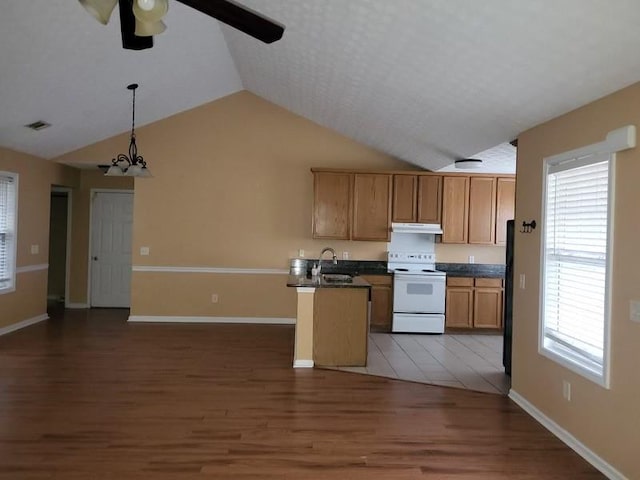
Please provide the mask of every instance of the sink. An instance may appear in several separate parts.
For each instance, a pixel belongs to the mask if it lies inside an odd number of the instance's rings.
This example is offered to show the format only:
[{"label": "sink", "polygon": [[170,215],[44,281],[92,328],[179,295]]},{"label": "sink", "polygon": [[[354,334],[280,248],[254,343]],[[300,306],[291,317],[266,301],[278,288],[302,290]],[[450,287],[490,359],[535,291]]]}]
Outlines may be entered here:
[{"label": "sink", "polygon": [[352,276],[347,274],[322,274],[322,280],[328,283],[352,283],[353,281]]}]

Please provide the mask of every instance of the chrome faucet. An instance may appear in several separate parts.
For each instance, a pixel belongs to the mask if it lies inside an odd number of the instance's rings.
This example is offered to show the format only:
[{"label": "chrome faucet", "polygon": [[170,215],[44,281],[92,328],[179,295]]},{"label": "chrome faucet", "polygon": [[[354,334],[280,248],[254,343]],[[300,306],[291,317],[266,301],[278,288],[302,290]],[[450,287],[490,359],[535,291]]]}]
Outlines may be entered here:
[{"label": "chrome faucet", "polygon": [[332,256],[333,263],[335,266],[338,262],[337,261],[337,257],[336,253],[334,249],[330,247],[326,247],[321,251],[318,262],[318,271],[322,270],[321,269],[322,258],[325,252],[331,252]]}]

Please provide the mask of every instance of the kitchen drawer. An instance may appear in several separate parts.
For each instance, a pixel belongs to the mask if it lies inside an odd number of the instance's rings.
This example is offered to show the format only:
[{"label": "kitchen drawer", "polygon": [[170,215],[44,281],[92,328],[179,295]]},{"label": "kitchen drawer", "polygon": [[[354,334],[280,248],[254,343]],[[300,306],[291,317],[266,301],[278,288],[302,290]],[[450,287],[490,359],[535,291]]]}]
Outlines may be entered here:
[{"label": "kitchen drawer", "polygon": [[500,278],[475,278],[475,287],[503,288],[503,280]]},{"label": "kitchen drawer", "polygon": [[446,282],[447,286],[470,287],[473,287],[474,283],[474,279],[471,277],[451,277],[447,276]]},{"label": "kitchen drawer", "polygon": [[373,285],[388,286],[392,285],[393,275],[361,275],[362,278],[368,282]]}]

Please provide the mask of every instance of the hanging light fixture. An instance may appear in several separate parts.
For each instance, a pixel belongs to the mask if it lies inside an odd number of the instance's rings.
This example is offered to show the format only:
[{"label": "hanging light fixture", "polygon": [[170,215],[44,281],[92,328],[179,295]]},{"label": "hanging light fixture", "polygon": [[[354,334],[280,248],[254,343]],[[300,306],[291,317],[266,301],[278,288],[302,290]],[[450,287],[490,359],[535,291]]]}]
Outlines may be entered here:
[{"label": "hanging light fixture", "polygon": [[112,159],[112,164],[105,174],[105,176],[123,176],[148,177],[152,176],[146,165],[143,157],[138,155],[135,134],[135,92],[139,85],[134,83],[126,87],[133,92],[132,111],[132,125],[129,149],[129,155],[123,154],[119,154],[116,158]]}]

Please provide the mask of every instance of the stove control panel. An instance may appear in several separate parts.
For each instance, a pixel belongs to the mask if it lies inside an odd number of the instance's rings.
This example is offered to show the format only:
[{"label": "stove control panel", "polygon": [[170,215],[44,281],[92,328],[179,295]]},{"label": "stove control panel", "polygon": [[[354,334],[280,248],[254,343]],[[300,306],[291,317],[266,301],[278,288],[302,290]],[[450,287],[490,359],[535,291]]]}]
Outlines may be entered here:
[{"label": "stove control panel", "polygon": [[399,263],[419,263],[417,264],[434,263],[435,261],[435,253],[411,252],[388,252],[388,262]]}]

